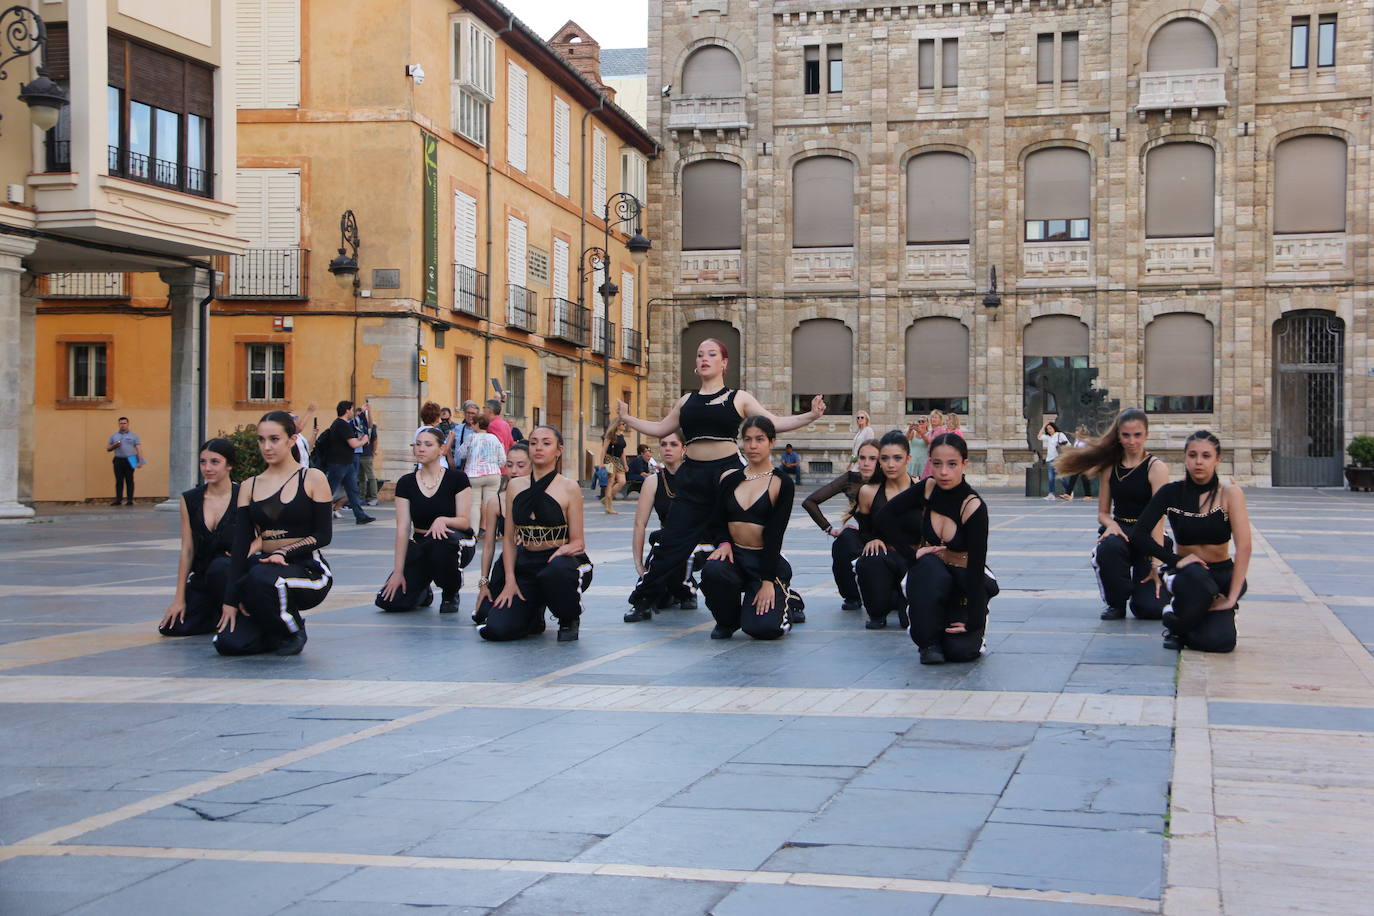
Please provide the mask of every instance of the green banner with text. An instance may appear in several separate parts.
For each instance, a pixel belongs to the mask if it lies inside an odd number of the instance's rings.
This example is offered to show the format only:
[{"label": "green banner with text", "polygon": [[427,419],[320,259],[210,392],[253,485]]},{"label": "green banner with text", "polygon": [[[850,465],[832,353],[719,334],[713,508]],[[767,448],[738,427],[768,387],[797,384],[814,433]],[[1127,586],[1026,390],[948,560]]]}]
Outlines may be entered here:
[{"label": "green banner with text", "polygon": [[439,302],[438,211],[439,206],[438,181],[437,138],[422,131],[422,138],[424,165],[424,250],[425,264],[423,305],[437,307]]}]

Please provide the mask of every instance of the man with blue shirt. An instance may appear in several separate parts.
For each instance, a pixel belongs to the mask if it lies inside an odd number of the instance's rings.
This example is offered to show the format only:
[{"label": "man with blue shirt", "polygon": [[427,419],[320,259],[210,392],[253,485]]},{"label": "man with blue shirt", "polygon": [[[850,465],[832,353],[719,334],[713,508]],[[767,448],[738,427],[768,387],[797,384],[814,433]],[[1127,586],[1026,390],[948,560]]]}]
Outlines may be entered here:
[{"label": "man with blue shirt", "polygon": [[107,445],[107,452],[113,452],[113,468],[115,480],[116,496],[111,505],[133,505],[135,467],[144,464],[141,452],[141,441],[138,435],[131,431],[128,417],[119,417],[118,422],[118,431],[110,436]]}]

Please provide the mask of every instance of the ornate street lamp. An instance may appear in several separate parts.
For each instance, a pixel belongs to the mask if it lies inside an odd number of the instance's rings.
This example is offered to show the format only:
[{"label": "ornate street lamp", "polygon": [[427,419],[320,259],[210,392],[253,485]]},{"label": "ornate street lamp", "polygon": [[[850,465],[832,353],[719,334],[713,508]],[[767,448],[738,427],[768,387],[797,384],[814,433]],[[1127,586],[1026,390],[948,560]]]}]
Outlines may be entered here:
[{"label": "ornate street lamp", "polygon": [[344,212],[340,220],[341,245],[338,250],[338,256],[331,260],[328,269],[331,274],[340,277],[352,277],[356,296],[360,283],[358,276],[359,267],[358,260],[358,252],[360,245],[360,240],[356,218],[351,209]]},{"label": "ornate street lamp", "polygon": [[[587,271],[603,270],[603,283],[594,291],[602,297],[604,307],[603,330],[610,325],[611,303],[620,290],[611,278],[611,262],[609,254],[609,235],[613,227],[628,224],[634,225],[634,233],[625,244],[636,267],[643,264],[652,246],[651,241],[642,234],[637,222],[644,206],[633,194],[623,191],[610,196],[603,207],[603,246],[590,248],[582,252],[579,261],[579,281],[578,290],[579,304],[585,304],[584,284]],[[610,420],[610,387],[609,382],[612,342],[606,339],[603,346],[603,389],[605,394],[602,410],[603,428],[608,427]],[[596,329],[593,322],[593,340]]]},{"label": "ornate street lamp", "polygon": [[[36,53],[43,48],[47,40],[45,23],[38,14],[24,6],[14,5],[0,12],[0,32],[9,55],[0,60],[0,81],[9,78],[4,66],[13,60]],[[64,90],[50,78],[45,68],[40,65],[37,70],[38,77],[27,84],[20,84],[19,98],[29,107],[33,125],[45,131],[58,124],[61,109],[68,104],[68,98]]]}]

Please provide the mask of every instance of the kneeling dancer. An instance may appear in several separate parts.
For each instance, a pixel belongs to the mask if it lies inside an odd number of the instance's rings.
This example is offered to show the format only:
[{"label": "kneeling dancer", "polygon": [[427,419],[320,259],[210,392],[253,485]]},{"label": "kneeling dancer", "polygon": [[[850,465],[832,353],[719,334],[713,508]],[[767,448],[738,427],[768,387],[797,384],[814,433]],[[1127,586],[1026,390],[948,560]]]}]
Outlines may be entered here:
[{"label": "kneeling dancer", "polygon": [[396,531],[393,569],[375,600],[376,606],[388,612],[415,610],[432,602],[431,581],[441,589],[440,613],[455,613],[459,608],[459,591],[462,586],[462,570],[472,558],[476,542],[467,516],[472,502],[465,473],[447,467],[442,454],[444,436],[437,428],[425,427],[416,434],[413,448],[420,468],[403,476],[395,487]]},{"label": "kneeling dancer", "polygon": [[[299,655],[307,640],[301,613],[322,603],[332,586],[333,576],[320,550],[332,541],[331,489],[323,471],[301,467],[291,453],[297,427],[287,411],[274,411],[264,415],[257,428],[259,448],[267,467],[264,472],[241,483],[230,571],[217,633],[213,640],[216,650],[222,655],[247,655],[274,652],[279,655]],[[259,501],[254,494],[259,481],[272,494]],[[261,538],[260,551],[251,557],[248,552],[255,538]]]},{"label": "kneeling dancer", "polygon": [[231,473],[235,457],[233,444],[222,437],[206,441],[199,454],[200,472],[206,483],[183,492],[181,507],[181,542],[175,595],[157,628],[163,636],[185,636],[215,633],[228,577],[239,491],[239,485],[232,482]]},{"label": "kneeling dancer", "polygon": [[[1235,618],[1239,600],[1246,590],[1246,576],[1251,555],[1251,540],[1246,501],[1239,486],[1220,483],[1216,475],[1221,443],[1212,433],[1201,429],[1190,436],[1184,445],[1186,477],[1162,486],[1146,507],[1132,534],[1133,543],[1164,562],[1172,602],[1163,614],[1165,648],[1176,649],[1187,647],[1202,651],[1224,653],[1234,650],[1237,637]],[[1166,515],[1178,545],[1176,553],[1150,536],[1157,523]],[[1233,560],[1228,546],[1235,541],[1235,555]]]},{"label": "kneeling dancer", "polygon": [[864,543],[862,554],[855,563],[855,574],[867,614],[865,629],[881,629],[886,627],[888,615],[896,610],[900,624],[907,626],[906,602],[901,589],[912,559],[898,550],[890,548],[874,525],[873,520],[889,501],[912,487],[915,483],[907,469],[909,458],[909,441],[900,431],[892,430],[883,436],[880,443],[879,471],[860,490],[856,515],[860,524],[860,535]]},{"label": "kneeling dancer", "polygon": [[484,624],[490,611],[494,594],[500,594],[505,584],[504,563],[496,549],[497,539],[503,539],[505,527],[504,506],[505,491],[510,480],[529,476],[531,471],[528,447],[524,442],[517,442],[508,450],[505,465],[506,474],[502,478],[496,494],[488,497],[482,506],[480,525],[482,548],[479,570],[477,603],[472,618],[475,624]]},{"label": "kneeling dancer", "polygon": [[527,441],[532,465],[530,477],[511,480],[507,486],[506,520],[502,554],[505,582],[478,634],[490,641],[508,641],[542,633],[545,628],[544,607],[559,619],[558,642],[578,640],[582,595],[592,581],[593,566],[584,551],[583,506],[579,485],[557,472],[563,449],[561,434],[549,425],[534,428]]},{"label": "kneeling dancer", "polygon": [[[878,462],[878,444],[867,439],[860,447],[856,456],[857,470],[848,470],[812,493],[803,502],[803,507],[820,528],[834,539],[831,547],[832,575],[842,600],[842,610],[860,610],[863,606],[854,568],[855,562],[863,551],[864,543],[855,517],[860,489],[872,478]],[[832,525],[820,508],[823,503],[842,492],[848,503],[838,525]]]},{"label": "kneeling dancer", "polygon": [[942,433],[931,440],[929,457],[932,475],[890,501],[874,520],[886,543],[900,545],[901,552],[916,559],[906,577],[905,593],[909,604],[910,636],[919,649],[921,664],[975,661],[982,655],[989,599],[997,594],[997,584],[986,567],[989,522],[986,505],[963,477],[968,464],[966,440],[955,433]]},{"label": "kneeling dancer", "polygon": [[729,639],[738,628],[754,638],[769,640],[782,637],[791,627],[788,604],[792,569],[780,552],[794,497],[794,485],[788,476],[775,473],[770,452],[777,436],[773,422],[763,416],[750,416],[740,428],[741,443],[748,465],[721,476],[712,528],[717,532],[718,545],[708,558],[701,575],[701,589],[716,624],[710,635],[712,639]]},{"label": "kneeling dancer", "polygon": [[[667,525],[675,494],[675,474],[681,465],[685,451],[680,431],[676,431],[660,439],[660,450],[663,466],[658,472],[645,477],[638,497],[632,537],[632,551],[638,576],[642,577],[653,562],[653,552],[661,541],[663,528]],[[678,582],[660,600],[654,610],[672,608],[695,610],[698,605],[688,564],[684,561]],[[648,534],[649,553],[644,552],[645,536],[651,514],[657,514],[660,528]]]}]

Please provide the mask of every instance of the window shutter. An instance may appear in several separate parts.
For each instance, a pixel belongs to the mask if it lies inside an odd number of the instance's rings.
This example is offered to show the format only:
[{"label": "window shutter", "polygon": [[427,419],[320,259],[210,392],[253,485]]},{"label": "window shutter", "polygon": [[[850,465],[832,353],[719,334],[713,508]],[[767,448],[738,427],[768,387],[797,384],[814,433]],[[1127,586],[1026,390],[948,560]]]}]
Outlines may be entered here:
[{"label": "window shutter", "polygon": [[261,37],[265,65],[263,76],[263,108],[298,108],[300,104],[300,24],[299,0],[265,0],[265,12]]},{"label": "window shutter", "polygon": [[185,97],[185,62],[180,58],[140,44],[129,43],[130,98],[171,112],[183,112]]},{"label": "window shutter", "polygon": [[698,49],[691,54],[684,65],[682,81],[682,94],[692,96],[736,97],[743,94],[740,62],[732,51],[718,45],[708,45]]},{"label": "window shutter", "polygon": [[507,276],[508,283],[524,287],[527,283],[527,226],[525,222],[514,217],[508,217],[508,236],[507,241],[508,253]]},{"label": "window shutter", "polygon": [[247,239],[248,248],[263,248],[268,234],[266,223],[267,205],[266,193],[268,170],[248,169],[239,169],[237,173],[237,198],[236,231],[238,236]]},{"label": "window shutter", "polygon": [[942,68],[941,85],[945,88],[958,87],[958,38],[943,38],[941,42],[941,54]]},{"label": "window shutter", "polygon": [[1192,142],[1177,142],[1153,148],[1146,158],[1146,237],[1211,237],[1214,231],[1214,152],[1209,145]]},{"label": "window shutter", "polygon": [[1180,18],[1171,21],[1158,30],[1150,42],[1147,57],[1147,71],[1153,72],[1213,68],[1217,66],[1217,46],[1215,36],[1210,28],[1198,19]]},{"label": "window shutter", "polygon": [[636,308],[635,293],[635,274],[628,271],[622,271],[621,296],[622,307],[621,316],[621,328],[628,331],[634,327],[634,317]]},{"label": "window shutter", "polygon": [[477,202],[475,198],[461,191],[454,191],[454,259],[457,264],[476,270],[477,266],[477,225],[478,221]]},{"label": "window shutter", "polygon": [[792,394],[852,394],[852,332],[843,322],[833,319],[812,319],[800,323],[792,334]]},{"label": "window shutter", "polygon": [[683,250],[728,250],[741,248],[741,215],[742,201],[741,166],[724,160],[704,160],[687,164],[683,171],[681,200],[682,216]]},{"label": "window shutter", "polygon": [[300,170],[272,170],[267,172],[265,189],[264,248],[294,248],[300,245]]},{"label": "window shutter", "polygon": [[599,216],[603,216],[607,197],[607,142],[605,134],[598,129],[593,129],[592,193],[592,212]]},{"label": "window shutter", "polygon": [[1074,316],[1064,315],[1048,315],[1034,319],[1025,330],[1023,341],[1023,355],[1027,357],[1061,357],[1084,356],[1089,353],[1089,336],[1087,326]]},{"label": "window shutter", "polygon": [[1159,316],[1145,328],[1145,395],[1150,396],[1209,396],[1213,394],[1214,333],[1212,324],[1203,316],[1185,313],[1172,313]]},{"label": "window shutter", "polygon": [[589,295],[592,301],[593,318],[606,319],[605,302],[600,290],[605,280],[605,270],[601,267],[593,268],[591,281],[592,285]]},{"label": "window shutter", "polygon": [[1077,32],[1065,32],[1060,35],[1061,51],[1061,81],[1067,83],[1078,83],[1079,71],[1079,36]]},{"label": "window shutter", "polygon": [[528,77],[525,71],[511,61],[508,65],[508,93],[507,106],[508,122],[507,159],[510,165],[522,171],[527,171],[527,99]]},{"label": "window shutter", "polygon": [[1067,219],[1088,218],[1090,210],[1090,157],[1086,151],[1065,147],[1058,147],[1041,150],[1031,154],[1026,161],[1025,201],[1025,219]]},{"label": "window shutter", "polygon": [[554,130],[553,145],[553,177],[554,191],[566,197],[570,196],[570,105],[561,99],[555,97],[553,107]]},{"label": "window shutter", "polygon": [[923,39],[918,42],[918,88],[929,89],[934,87],[934,39]]},{"label": "window shutter", "polygon": [[1283,141],[1275,149],[1274,231],[1278,233],[1296,233],[1342,231],[1346,230],[1346,144],[1342,139],[1326,135],[1305,135]]},{"label": "window shutter", "polygon": [[913,157],[907,165],[907,242],[912,243],[967,242],[970,237],[970,162],[965,156],[951,152],[932,152]]},{"label": "window shutter", "polygon": [[42,60],[50,78],[58,82],[70,79],[70,61],[69,36],[66,23],[52,23],[46,25],[47,40],[42,52]]},{"label": "window shutter", "polygon": [[852,247],[854,235],[854,167],[849,160],[834,156],[816,156],[799,161],[793,169],[793,247]]},{"label": "window shutter", "polygon": [[966,397],[969,393],[969,331],[958,319],[944,317],[918,319],[907,329],[905,337],[906,374],[906,398],[953,398]]},{"label": "window shutter", "polygon": [[1054,52],[1055,38],[1053,33],[1042,33],[1037,36],[1036,80],[1038,84],[1054,83]]},{"label": "window shutter", "polygon": [[263,34],[265,30],[263,16],[265,0],[239,0],[236,6],[236,72],[236,107],[242,109],[264,108],[264,77]]},{"label": "window shutter", "polygon": [[552,292],[553,296],[570,300],[576,298],[569,295],[569,270],[570,248],[569,243],[563,239],[555,238],[552,245]]}]

